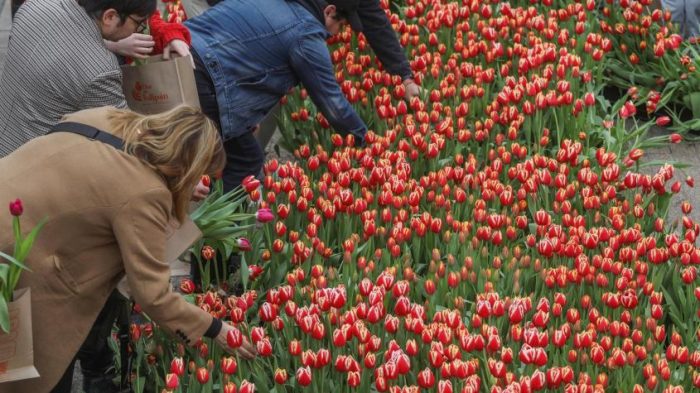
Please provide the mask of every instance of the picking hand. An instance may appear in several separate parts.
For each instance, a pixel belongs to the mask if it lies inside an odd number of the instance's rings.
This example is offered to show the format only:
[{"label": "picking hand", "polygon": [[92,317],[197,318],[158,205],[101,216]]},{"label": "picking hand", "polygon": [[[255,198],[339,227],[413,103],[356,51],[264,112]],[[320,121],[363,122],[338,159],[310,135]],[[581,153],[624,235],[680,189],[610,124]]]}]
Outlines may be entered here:
[{"label": "picking hand", "polygon": [[146,58],[153,50],[155,43],[151,35],[135,33],[128,37],[116,42],[106,41],[105,42],[109,50],[119,55],[140,59]]},{"label": "picking hand", "polygon": [[257,353],[255,348],[246,337],[243,336],[241,345],[236,348],[232,348],[229,344],[228,339],[228,332],[236,330],[236,328],[227,323],[223,323],[222,328],[215,340],[221,347],[229,353],[234,354],[238,354],[243,358],[249,360],[255,358]]},{"label": "picking hand", "polygon": [[208,176],[203,176],[199,183],[195,187],[192,195],[191,200],[195,202],[201,201],[207,197],[210,191],[210,181]]},{"label": "picking hand", "polygon": [[163,50],[163,59],[169,59],[171,52],[176,52],[179,56],[184,57],[190,56],[190,61],[194,69],[195,67],[194,62],[191,56],[189,45],[185,42],[181,40],[175,40],[171,41]]},{"label": "picking hand", "polygon": [[405,94],[407,101],[409,101],[414,97],[418,96],[421,92],[421,88],[419,86],[414,80],[409,78],[409,79],[404,80],[403,83],[406,89]]}]

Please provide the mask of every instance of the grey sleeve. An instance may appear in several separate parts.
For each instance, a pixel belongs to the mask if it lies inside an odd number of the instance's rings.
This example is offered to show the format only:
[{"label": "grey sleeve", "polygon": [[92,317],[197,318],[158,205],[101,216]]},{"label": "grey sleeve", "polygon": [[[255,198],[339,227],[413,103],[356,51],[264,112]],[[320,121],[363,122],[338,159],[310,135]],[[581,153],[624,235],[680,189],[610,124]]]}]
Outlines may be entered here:
[{"label": "grey sleeve", "polygon": [[114,106],[120,108],[127,108],[127,106],[122,86],[122,75],[120,70],[116,70],[97,75],[90,83],[82,99],[81,105],[82,109],[105,106]]}]

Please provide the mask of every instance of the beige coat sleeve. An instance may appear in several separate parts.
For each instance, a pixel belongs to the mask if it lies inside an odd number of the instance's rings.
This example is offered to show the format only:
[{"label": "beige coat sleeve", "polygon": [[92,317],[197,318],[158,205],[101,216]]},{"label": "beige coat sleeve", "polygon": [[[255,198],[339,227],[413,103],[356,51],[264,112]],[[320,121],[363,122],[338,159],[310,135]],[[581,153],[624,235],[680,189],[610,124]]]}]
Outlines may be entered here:
[{"label": "beige coat sleeve", "polygon": [[189,345],[194,345],[197,340],[202,337],[212,323],[212,316],[184,300],[182,296],[170,290],[170,267],[165,258],[166,231],[170,216],[171,206],[171,193],[165,188],[151,190],[133,198],[122,207],[113,220],[113,230],[118,242],[132,295],[136,301],[150,318]]}]

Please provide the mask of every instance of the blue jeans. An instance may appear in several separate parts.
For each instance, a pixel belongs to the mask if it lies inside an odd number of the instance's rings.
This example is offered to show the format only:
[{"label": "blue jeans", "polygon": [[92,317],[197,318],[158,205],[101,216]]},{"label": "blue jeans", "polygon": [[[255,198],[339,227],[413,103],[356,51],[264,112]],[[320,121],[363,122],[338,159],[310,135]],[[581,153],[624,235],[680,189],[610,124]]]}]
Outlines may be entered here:
[{"label": "blue jeans", "polygon": [[[224,183],[224,190],[227,192],[240,185],[243,179],[250,175],[259,176],[264,160],[264,153],[252,131],[223,141],[227,159],[226,165],[223,171],[222,179]],[[192,48],[193,59],[196,67],[195,72],[195,78],[202,112],[215,122],[220,131],[224,135],[221,125],[219,110],[214,84],[201,59]]]},{"label": "blue jeans", "polygon": [[684,38],[699,37],[700,35],[700,0],[662,0],[662,7],[671,11],[672,21],[679,24],[681,34]]}]

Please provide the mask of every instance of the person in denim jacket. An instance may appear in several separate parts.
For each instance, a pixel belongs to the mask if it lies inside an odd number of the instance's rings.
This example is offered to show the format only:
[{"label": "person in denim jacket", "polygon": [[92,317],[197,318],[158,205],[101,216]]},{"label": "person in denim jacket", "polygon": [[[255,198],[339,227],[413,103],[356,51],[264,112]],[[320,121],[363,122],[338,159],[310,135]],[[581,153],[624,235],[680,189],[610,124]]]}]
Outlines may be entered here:
[{"label": "person in denim jacket", "polygon": [[203,111],[219,124],[227,154],[227,164],[223,174],[225,189],[229,190],[238,185],[247,175],[258,175],[264,160],[264,154],[253,134],[256,126],[291,88],[302,82],[313,101],[337,132],[354,135],[356,144],[363,144],[367,128],[345,97],[337,83],[326,40],[341,29],[346,22],[356,31],[362,31],[362,26],[357,11],[358,0],[226,0],[184,23],[190,30],[192,38],[192,51],[196,67],[195,73],[200,101]]}]

